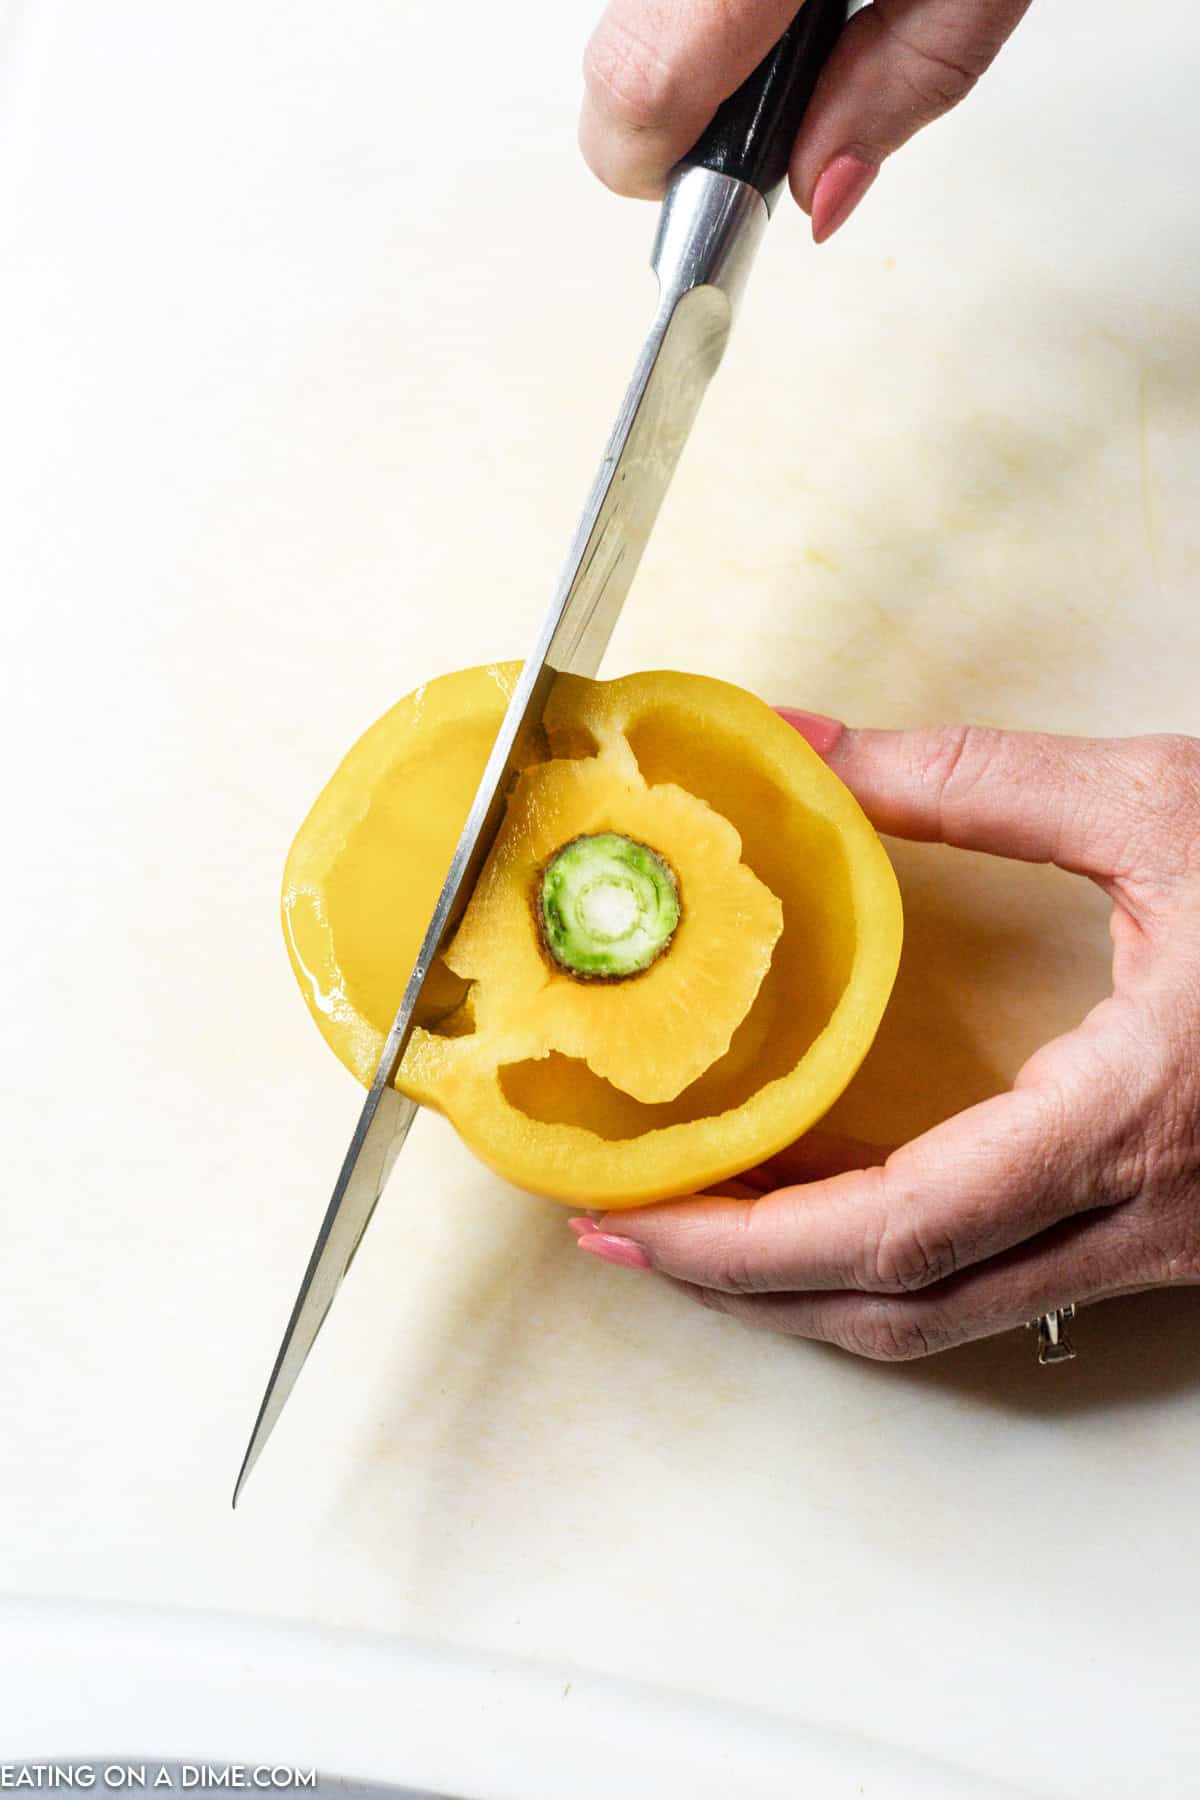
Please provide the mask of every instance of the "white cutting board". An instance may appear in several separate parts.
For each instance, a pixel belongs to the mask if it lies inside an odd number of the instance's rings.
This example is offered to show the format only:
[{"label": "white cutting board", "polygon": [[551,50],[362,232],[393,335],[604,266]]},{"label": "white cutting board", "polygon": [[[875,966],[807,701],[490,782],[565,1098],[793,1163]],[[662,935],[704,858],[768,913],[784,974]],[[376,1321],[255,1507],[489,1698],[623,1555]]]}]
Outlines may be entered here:
[{"label": "white cutting board", "polygon": [[[0,567],[4,783],[0,1587],[52,1603],[43,1630],[71,1637],[79,1602],[244,1614],[259,1625],[206,1624],[253,1706],[309,1735],[320,1713],[269,1621],[357,1632],[359,1727],[329,1725],[319,1753],[341,1773],[415,1779],[385,1698],[407,1705],[401,1639],[457,1647],[468,1730],[450,1730],[420,1780],[487,1786],[464,1752],[500,1715],[471,1672],[511,1655],[545,1666],[674,1690],[684,1711],[627,1793],[685,1792],[689,1702],[776,1722],[726,1792],[933,1793],[863,1753],[844,1789],[804,1749],[806,1726],[1049,1795],[1198,1794],[1200,1309],[1193,1291],[1085,1313],[1074,1366],[1038,1371],[1024,1334],[902,1369],[750,1334],[653,1283],[576,1256],[559,1209],[505,1190],[435,1120],[421,1119],[361,1258],[236,1517],[227,1505],[234,1472],[359,1099],[294,994],[276,923],[277,880],[290,835],[345,747],[390,701],[436,671],[525,651],[649,312],[652,210],[607,196],[576,160],[572,128],[590,0],[463,13],[410,0],[11,1],[0,13]],[[960,719],[1099,732],[1197,728],[1200,607],[1200,214],[1195,203],[1200,14],[1180,0],[1143,16],[1113,0],[1043,0],[970,104],[890,165],[845,234],[818,254],[790,208],[774,221],[736,333],[614,643],[608,668],[684,666],[863,723]],[[841,1118],[886,1138],[1001,1085],[1031,1048],[1105,991],[1105,903],[1068,877],[902,848],[910,943],[894,1009]],[[208,1712],[162,1714],[148,1689],[144,1746],[112,1742],[82,1677],[54,1683],[21,1609],[9,1614],[0,1752],[246,1755]],[[535,1731],[496,1757],[489,1793],[572,1792]],[[629,1717],[615,1685],[598,1731],[620,1743]],[[114,1624],[108,1677],[133,1652]]]}]

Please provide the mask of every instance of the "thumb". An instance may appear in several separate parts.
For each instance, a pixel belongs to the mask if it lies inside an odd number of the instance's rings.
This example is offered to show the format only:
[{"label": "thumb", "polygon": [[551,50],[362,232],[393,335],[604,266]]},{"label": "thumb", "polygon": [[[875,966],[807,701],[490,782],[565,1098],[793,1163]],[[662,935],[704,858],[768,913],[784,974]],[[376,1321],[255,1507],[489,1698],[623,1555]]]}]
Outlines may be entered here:
[{"label": "thumb", "polygon": [[945,844],[1033,862],[1048,862],[1104,882],[1116,879],[1137,829],[1138,810],[1145,811],[1144,783],[1136,778],[1129,742],[958,726],[898,731],[837,728],[833,721],[780,708],[781,715],[807,738],[854,794],[877,830],[899,837]]},{"label": "thumb", "polygon": [[791,160],[791,187],[797,202],[812,215],[813,233],[819,243],[836,231],[866,191],[884,158],[963,99],[988,67],[1027,9],[1030,0],[876,0],[850,19],[814,94]]}]

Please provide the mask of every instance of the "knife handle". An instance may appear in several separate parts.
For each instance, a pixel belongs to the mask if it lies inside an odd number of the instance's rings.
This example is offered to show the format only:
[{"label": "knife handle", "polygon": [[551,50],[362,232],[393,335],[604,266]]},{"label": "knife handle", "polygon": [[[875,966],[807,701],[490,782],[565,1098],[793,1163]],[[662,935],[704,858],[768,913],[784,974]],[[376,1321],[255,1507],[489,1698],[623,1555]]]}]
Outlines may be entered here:
[{"label": "knife handle", "polygon": [[845,22],[848,13],[847,0],[806,0],[777,44],[736,91],[724,101],[684,163],[737,179],[755,187],[771,209],[787,175],[791,151],[818,79]]}]

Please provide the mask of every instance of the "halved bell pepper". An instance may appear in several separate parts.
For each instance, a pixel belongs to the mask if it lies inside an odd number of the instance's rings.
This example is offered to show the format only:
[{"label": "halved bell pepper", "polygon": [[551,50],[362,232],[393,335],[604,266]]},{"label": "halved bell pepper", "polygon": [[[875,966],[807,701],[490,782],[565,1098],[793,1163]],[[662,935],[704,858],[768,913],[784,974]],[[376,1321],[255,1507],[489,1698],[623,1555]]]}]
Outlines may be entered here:
[{"label": "halved bell pepper", "polygon": [[[560,677],[542,727],[530,735],[499,838],[457,932],[427,983],[419,1023],[396,1080],[402,1090],[446,1115],[475,1153],[513,1184],[576,1205],[628,1206],[699,1190],[763,1160],[806,1131],[843,1091],[871,1044],[894,983],[903,931],[899,890],[884,848],[851,794],[807,744],[761,700],[720,680],[674,673],[649,673],[606,682]],[[373,725],[345,758],[300,829],[285,869],[282,918],[293,967],[314,1020],[339,1057],[363,1083],[369,1082],[518,671],[514,664],[463,671],[421,686]]]}]

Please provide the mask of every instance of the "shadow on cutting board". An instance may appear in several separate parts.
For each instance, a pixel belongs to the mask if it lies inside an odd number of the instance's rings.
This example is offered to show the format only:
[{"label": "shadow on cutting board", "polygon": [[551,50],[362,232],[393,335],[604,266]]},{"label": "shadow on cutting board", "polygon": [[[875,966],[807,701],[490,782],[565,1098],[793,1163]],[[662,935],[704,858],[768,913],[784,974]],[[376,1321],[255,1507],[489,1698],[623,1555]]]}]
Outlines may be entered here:
[{"label": "shadow on cutting board", "polygon": [[1200,1289],[1189,1287],[1131,1296],[1080,1309],[1071,1331],[1078,1353],[1076,1361],[1047,1369],[1037,1364],[1032,1333],[1023,1333],[1027,1343],[1016,1341],[1012,1333],[969,1345],[923,1362],[901,1365],[872,1365],[884,1379],[902,1379],[908,1386],[951,1390],[992,1409],[1051,1419],[1136,1406],[1200,1386]]}]

